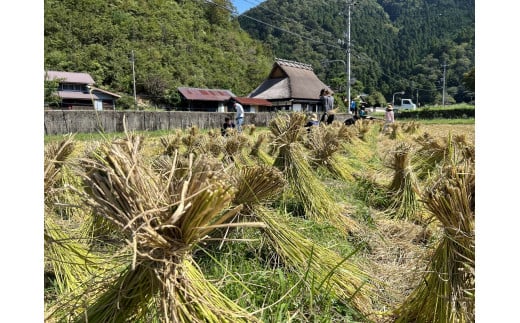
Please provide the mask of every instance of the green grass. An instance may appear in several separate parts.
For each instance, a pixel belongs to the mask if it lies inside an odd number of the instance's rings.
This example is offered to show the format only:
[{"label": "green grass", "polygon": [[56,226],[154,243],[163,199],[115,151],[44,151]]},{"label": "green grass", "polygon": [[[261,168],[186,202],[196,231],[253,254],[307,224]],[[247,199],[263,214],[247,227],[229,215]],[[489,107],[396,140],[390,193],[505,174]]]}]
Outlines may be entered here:
[{"label": "green grass", "polygon": [[446,105],[443,107],[442,105],[424,106],[417,109],[443,110],[447,110],[460,109],[473,109],[476,107],[473,105],[465,103],[463,103],[459,104]]},{"label": "green grass", "polygon": [[[467,124],[472,125],[470,124],[475,124],[475,118],[469,118],[465,119],[430,119],[424,120],[426,119],[422,119],[416,120],[418,119],[413,119],[413,121],[416,121],[423,124],[442,124],[446,125]],[[406,121],[406,119],[402,121]]]},{"label": "green grass", "polygon": [[[317,295],[313,291],[320,282],[308,273],[300,274],[285,267],[282,261],[275,256],[275,252],[265,245],[256,230],[230,232],[230,237],[244,238],[244,233],[247,238],[256,238],[256,241],[227,243],[223,244],[221,249],[218,245],[209,246],[197,253],[197,261],[206,276],[216,284],[226,296],[232,299],[237,299],[240,306],[260,311],[259,317],[265,322],[338,322],[342,321],[353,322],[358,322],[362,321],[358,314],[334,296],[332,290],[328,293],[325,291]],[[339,232],[333,228],[313,223],[309,221],[295,219],[294,225],[308,236],[335,244],[337,249],[340,244],[346,245],[340,236]]]},{"label": "green grass", "polygon": [[[395,116],[395,121],[398,122],[407,122],[414,121],[423,124],[442,124],[446,125],[453,124],[475,124],[475,118],[446,119],[442,118],[430,119],[400,119],[398,113],[396,113]],[[384,119],[384,113],[382,112],[377,112],[373,113],[370,113],[370,116],[372,116],[376,118]]]},{"label": "green grass", "polygon": [[[442,124],[446,125],[455,124],[475,124],[475,118],[446,119],[436,118],[438,119],[413,119],[413,121],[424,124]],[[453,104],[455,105],[443,106],[445,107],[437,105],[435,106],[429,106],[421,107],[417,109],[418,111],[423,110],[428,110],[439,111],[444,110],[467,109],[475,109],[475,105],[465,104]],[[372,112],[374,113],[369,113],[369,115],[377,118],[384,119],[385,113],[383,112]],[[401,121],[403,122],[412,121],[408,119],[403,119],[399,118],[399,112],[395,112],[395,119],[397,122]]]}]

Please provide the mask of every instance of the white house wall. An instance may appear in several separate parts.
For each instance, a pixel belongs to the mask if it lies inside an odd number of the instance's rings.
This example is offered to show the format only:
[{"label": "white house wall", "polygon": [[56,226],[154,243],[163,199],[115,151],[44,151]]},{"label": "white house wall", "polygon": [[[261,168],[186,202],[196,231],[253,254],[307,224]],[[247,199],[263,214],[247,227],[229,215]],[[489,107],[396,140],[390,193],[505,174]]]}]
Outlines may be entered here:
[{"label": "white house wall", "polygon": [[293,104],[292,106],[292,110],[297,112],[301,112],[302,110],[302,105],[300,104]]}]

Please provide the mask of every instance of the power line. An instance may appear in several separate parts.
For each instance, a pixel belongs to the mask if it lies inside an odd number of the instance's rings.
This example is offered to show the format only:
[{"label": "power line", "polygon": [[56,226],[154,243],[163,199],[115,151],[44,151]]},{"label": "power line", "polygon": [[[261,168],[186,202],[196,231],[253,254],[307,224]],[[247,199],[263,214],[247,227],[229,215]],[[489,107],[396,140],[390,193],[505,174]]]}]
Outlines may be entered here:
[{"label": "power line", "polygon": [[[248,19],[252,20],[256,22],[273,28],[291,34],[300,38],[303,39],[310,41],[315,44],[322,45],[338,49],[343,49],[342,47],[328,43],[302,35],[298,33],[282,28],[266,22],[250,16],[243,14],[239,17],[244,17]],[[228,11],[233,15],[236,17],[236,13],[235,13],[224,6],[220,5],[216,3],[211,0],[202,0],[204,1],[211,4]],[[305,27],[304,25],[300,24],[301,26]]]},{"label": "power line", "polygon": [[[260,5],[264,2],[262,1],[257,1],[256,7],[260,9],[268,12],[280,17],[285,20],[301,26],[302,27],[307,31],[317,33],[322,35],[324,36],[331,37],[334,36],[321,30],[317,30],[317,31],[310,27],[309,27],[294,19],[287,17],[276,11],[271,10],[265,6]],[[256,4],[247,0],[243,0],[246,2],[252,4]],[[241,16],[245,16],[243,13]]]},{"label": "power line", "polygon": [[[309,40],[315,43],[326,45],[326,46],[338,49],[345,49],[339,46],[328,43],[325,43],[321,41],[316,41],[313,39],[309,38],[288,30],[273,25],[255,18],[242,14],[241,17],[245,17],[252,20],[279,30],[287,32],[299,37]],[[308,27],[293,19],[286,17],[263,6],[258,6],[263,10],[270,12],[285,19],[293,22],[303,27],[308,30]],[[353,51],[355,51],[352,46],[352,42],[348,34],[347,45],[347,55]],[[348,10],[349,8],[348,14],[350,14],[350,7],[353,5],[358,4],[357,2],[347,1]],[[360,53],[367,57],[370,61],[375,62],[379,67],[380,65],[378,62],[371,58],[365,53]],[[393,80],[397,79],[397,77],[386,74],[380,70],[382,75],[386,76]],[[398,75],[399,79],[406,81],[405,77]],[[353,55],[362,60],[364,59],[358,55]],[[381,43],[386,47],[389,48],[385,43]],[[247,0],[243,0],[249,3],[254,4]],[[349,78],[349,72],[347,72],[347,78]],[[348,23],[350,24],[350,19],[348,19]],[[350,80],[347,80],[349,83],[350,85]],[[211,2],[211,0],[205,0]]]},{"label": "power line", "polygon": [[[314,44],[323,45],[332,48],[344,50],[344,48],[335,44],[321,41],[286,29],[247,15],[241,14],[240,16],[251,20],[257,23],[268,26],[274,29],[291,34],[302,39],[307,40]],[[374,62],[379,68],[379,72],[391,80],[408,82],[407,78],[395,73],[392,75],[383,72],[380,63],[370,57],[366,53],[360,52],[357,54],[353,54],[357,59]],[[307,31],[311,28],[291,18],[286,17],[277,12],[271,10],[262,6],[257,7],[260,8],[301,26]],[[203,1],[228,11],[232,16],[237,17],[237,13],[224,6],[218,4],[211,0],[203,0]],[[347,50],[353,52],[357,52],[351,45],[347,45]],[[347,0],[347,6],[353,5],[358,3],[351,0]],[[257,1],[254,3],[247,0],[242,0],[251,4],[261,5],[261,2]],[[433,92],[435,90],[417,88],[413,88],[423,91],[429,91]],[[385,47],[389,50],[389,46],[383,42],[379,42]],[[330,36],[329,34],[323,33],[325,35]],[[350,83],[350,79],[346,81]]]},{"label": "power line", "polygon": [[251,4],[255,7],[257,7],[263,2],[265,1],[253,1],[243,0],[241,1],[235,1],[238,2],[244,2],[250,4]]},{"label": "power line", "polygon": [[[354,54],[354,58],[355,57],[361,60],[370,61],[376,63],[380,68],[380,73],[385,76],[389,78],[391,80],[408,82],[408,78],[407,78],[396,73],[392,73],[395,75],[391,75],[384,72],[381,68],[379,63],[373,59],[368,56],[367,54],[361,52],[358,54]],[[440,87],[436,87],[435,90],[428,89],[411,86],[411,88],[427,92],[436,92],[442,88]],[[361,57],[361,55],[365,56],[366,57]]]}]

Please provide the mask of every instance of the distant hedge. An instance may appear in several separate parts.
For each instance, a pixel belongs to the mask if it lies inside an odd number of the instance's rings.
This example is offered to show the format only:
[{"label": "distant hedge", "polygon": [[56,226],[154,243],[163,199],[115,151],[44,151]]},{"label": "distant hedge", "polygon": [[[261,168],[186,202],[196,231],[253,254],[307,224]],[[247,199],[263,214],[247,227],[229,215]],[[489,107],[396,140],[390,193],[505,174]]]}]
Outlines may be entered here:
[{"label": "distant hedge", "polygon": [[445,109],[435,109],[421,108],[414,111],[401,111],[396,113],[396,117],[400,119],[457,119],[466,119],[475,117],[475,108],[467,108]]}]

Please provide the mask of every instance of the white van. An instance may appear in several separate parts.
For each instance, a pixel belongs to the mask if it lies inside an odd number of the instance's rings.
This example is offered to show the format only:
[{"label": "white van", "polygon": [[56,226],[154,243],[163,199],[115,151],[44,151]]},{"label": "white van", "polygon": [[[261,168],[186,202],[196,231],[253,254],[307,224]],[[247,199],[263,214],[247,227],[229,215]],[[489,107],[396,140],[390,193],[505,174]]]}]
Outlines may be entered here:
[{"label": "white van", "polygon": [[412,99],[401,99],[401,104],[397,106],[394,106],[394,110],[416,110],[417,108],[416,104],[414,103],[413,103]]}]

